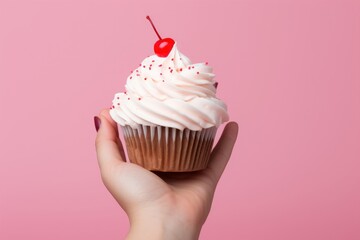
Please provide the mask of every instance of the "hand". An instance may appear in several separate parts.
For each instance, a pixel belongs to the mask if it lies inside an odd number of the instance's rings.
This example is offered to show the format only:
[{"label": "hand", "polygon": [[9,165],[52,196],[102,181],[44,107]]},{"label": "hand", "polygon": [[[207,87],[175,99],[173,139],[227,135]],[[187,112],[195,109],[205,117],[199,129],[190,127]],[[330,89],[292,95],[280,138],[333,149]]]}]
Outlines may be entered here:
[{"label": "hand", "polygon": [[209,165],[205,170],[186,173],[154,173],[134,164],[126,162],[123,146],[118,136],[117,124],[111,118],[107,110],[103,110],[97,120],[98,130],[96,141],[97,156],[103,183],[129,217],[130,229],[126,239],[198,239],[201,228],[209,213],[216,186],[230,157],[235,142],[237,137],[238,127],[234,121],[227,124],[218,143],[211,153]]}]

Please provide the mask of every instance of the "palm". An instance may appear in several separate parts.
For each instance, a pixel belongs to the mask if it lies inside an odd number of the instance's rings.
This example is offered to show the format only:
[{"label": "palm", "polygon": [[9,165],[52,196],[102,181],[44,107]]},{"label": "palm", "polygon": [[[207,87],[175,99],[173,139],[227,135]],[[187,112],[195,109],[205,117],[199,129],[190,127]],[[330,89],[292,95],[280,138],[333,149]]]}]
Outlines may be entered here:
[{"label": "palm", "polygon": [[130,163],[123,166],[118,166],[114,173],[114,179],[108,188],[127,213],[133,209],[140,209],[151,204],[153,208],[166,208],[176,210],[185,218],[189,218],[195,221],[204,222],[210,209],[212,198],[216,183],[211,179],[209,174],[205,171],[190,173],[153,173],[138,166]]}]

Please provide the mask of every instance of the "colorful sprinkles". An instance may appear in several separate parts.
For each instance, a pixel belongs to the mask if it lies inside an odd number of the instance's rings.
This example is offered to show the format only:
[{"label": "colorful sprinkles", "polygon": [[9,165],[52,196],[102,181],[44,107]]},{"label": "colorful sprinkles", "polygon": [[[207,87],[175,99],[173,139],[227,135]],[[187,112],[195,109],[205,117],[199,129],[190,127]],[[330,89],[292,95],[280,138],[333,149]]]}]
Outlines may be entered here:
[{"label": "colorful sprinkles", "polygon": [[[176,72],[182,72],[187,69],[190,70],[194,69],[195,71],[197,66],[191,65],[184,68],[182,67],[173,69],[172,67],[168,67],[169,72],[172,73],[176,70]],[[132,71],[130,71],[131,75],[130,74],[129,79],[133,79],[134,74],[136,74],[137,77],[140,77],[140,72],[138,67],[136,70]],[[139,67],[146,68],[148,67],[140,62]],[[153,64],[149,64],[148,70],[149,69],[151,71],[154,66]],[[159,64],[156,66],[160,68],[163,67],[163,64]],[[155,60],[151,60],[151,63],[155,63],[156,62]],[[196,71],[196,74],[198,75],[201,73],[198,71]],[[146,80],[149,78],[145,77],[142,79]],[[208,63],[207,61],[203,64],[208,65]],[[160,76],[164,75],[162,74],[164,73],[160,72]],[[174,58],[171,58],[171,61],[174,61]],[[162,82],[165,82],[163,79]],[[179,59],[182,60],[182,58]],[[128,98],[129,100],[131,99],[129,98]],[[126,95],[126,92],[125,93]]]}]

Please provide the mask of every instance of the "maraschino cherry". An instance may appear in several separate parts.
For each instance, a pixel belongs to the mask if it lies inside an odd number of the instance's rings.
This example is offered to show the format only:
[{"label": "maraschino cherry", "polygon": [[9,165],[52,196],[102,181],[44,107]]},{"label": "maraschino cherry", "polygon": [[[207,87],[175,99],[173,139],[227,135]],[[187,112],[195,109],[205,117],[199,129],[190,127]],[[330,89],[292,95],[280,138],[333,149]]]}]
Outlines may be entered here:
[{"label": "maraschino cherry", "polygon": [[149,20],[153,28],[159,39],[154,45],[154,51],[157,56],[162,57],[167,57],[168,55],[172,49],[175,42],[174,40],[170,38],[166,38],[162,39],[155,27],[152,21],[149,16],[146,16],[146,19]]}]

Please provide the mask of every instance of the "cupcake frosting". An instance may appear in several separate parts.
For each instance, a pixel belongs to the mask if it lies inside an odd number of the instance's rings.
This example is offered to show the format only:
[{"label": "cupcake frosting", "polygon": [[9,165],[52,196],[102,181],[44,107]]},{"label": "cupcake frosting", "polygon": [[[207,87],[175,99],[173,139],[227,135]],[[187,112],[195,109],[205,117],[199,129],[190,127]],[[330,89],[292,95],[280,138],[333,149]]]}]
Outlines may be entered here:
[{"label": "cupcake frosting", "polygon": [[199,130],[215,126],[218,127],[222,123],[228,120],[227,108],[224,102],[215,97],[216,89],[214,86],[214,75],[212,72],[212,68],[205,63],[192,64],[188,58],[177,50],[176,43],[167,57],[165,58],[155,55],[145,58],[138,68],[129,75],[125,87],[126,91],[115,94],[110,112],[111,117],[121,126],[130,125],[133,129],[140,125],[150,126],[154,126],[158,125],[166,127],[176,128],[182,130],[186,129],[195,130]]}]

